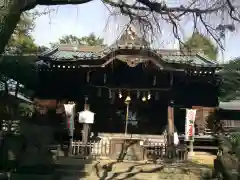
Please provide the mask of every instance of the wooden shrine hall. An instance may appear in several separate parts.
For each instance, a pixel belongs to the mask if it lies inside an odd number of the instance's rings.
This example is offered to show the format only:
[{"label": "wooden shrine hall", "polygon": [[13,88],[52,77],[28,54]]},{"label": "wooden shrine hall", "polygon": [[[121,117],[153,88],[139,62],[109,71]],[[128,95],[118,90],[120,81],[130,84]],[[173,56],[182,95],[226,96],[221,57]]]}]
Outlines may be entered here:
[{"label": "wooden shrine hall", "polygon": [[218,106],[219,83],[219,78],[215,73],[220,67],[200,52],[181,52],[177,50],[171,50],[151,49],[146,41],[129,27],[115,43],[108,47],[60,44],[55,48],[40,55],[37,63],[40,82],[35,96],[41,99],[55,99],[59,101],[72,101],[76,102],[78,111],[82,111],[85,103],[89,104],[92,112],[96,113],[95,122],[91,130],[95,132],[124,133],[126,110],[125,101],[128,97],[129,105],[128,120],[129,124],[128,133],[135,134],[161,134],[166,126],[173,132],[175,126],[178,132],[184,132],[185,116],[185,108],[199,107],[214,107]]}]

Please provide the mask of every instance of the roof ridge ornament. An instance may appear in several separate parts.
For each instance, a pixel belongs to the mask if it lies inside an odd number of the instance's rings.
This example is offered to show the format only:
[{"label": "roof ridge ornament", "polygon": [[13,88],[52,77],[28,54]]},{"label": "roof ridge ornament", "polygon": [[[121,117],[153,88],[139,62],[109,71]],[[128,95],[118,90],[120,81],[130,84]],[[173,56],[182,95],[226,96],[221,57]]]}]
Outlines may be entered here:
[{"label": "roof ridge ornament", "polygon": [[135,40],[137,35],[136,36],[136,32],[134,32],[131,25],[127,28],[127,32],[131,39],[134,40]]},{"label": "roof ridge ornament", "polygon": [[137,46],[142,47],[149,46],[149,44],[145,39],[140,37],[137,32],[136,28],[131,24],[125,29],[125,30],[121,36],[120,36],[119,40],[116,41],[116,45],[119,46],[123,46],[127,47],[125,46],[132,48]]}]

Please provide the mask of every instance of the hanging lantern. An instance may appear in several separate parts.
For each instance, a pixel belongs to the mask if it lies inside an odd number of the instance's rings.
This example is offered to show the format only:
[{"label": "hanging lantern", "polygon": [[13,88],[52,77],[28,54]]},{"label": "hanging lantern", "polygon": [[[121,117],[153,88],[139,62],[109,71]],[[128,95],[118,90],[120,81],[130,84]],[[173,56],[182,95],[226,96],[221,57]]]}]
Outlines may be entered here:
[{"label": "hanging lantern", "polygon": [[125,102],[129,103],[131,101],[131,97],[129,96],[127,96],[125,100]]},{"label": "hanging lantern", "polygon": [[143,103],[144,102],[147,100],[145,96],[143,96],[142,99]]},{"label": "hanging lantern", "polygon": [[145,93],[143,93],[142,101],[145,102],[147,99],[145,95]]},{"label": "hanging lantern", "polygon": [[119,97],[121,100],[122,96],[121,91],[119,91]]}]

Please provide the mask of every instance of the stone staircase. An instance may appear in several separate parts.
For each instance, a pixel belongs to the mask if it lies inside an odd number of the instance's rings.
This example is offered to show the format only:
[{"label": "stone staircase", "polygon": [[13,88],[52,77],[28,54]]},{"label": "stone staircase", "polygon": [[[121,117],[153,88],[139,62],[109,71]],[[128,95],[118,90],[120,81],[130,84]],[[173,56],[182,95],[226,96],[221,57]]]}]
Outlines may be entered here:
[{"label": "stone staircase", "polygon": [[[91,172],[90,167],[92,167],[92,161],[90,160],[86,160],[80,159],[73,157],[60,157],[60,159],[56,161],[55,166],[55,173],[51,174],[21,174],[13,173],[11,176],[10,180],[81,180],[85,179],[89,176],[89,172]],[[0,180],[7,180],[8,178],[1,177],[1,174],[0,176]]]},{"label": "stone staircase", "polygon": [[86,160],[80,159],[73,157],[69,157],[67,158],[60,158],[56,163],[56,172],[60,180],[80,180],[87,178],[89,175],[89,169],[92,165],[92,161],[90,160]]}]

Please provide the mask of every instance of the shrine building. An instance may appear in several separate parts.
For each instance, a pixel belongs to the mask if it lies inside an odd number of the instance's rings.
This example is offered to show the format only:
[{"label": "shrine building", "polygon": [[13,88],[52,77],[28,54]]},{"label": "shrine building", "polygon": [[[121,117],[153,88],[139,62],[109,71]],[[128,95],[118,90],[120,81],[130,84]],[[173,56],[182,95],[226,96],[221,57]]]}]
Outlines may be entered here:
[{"label": "shrine building", "polygon": [[215,72],[221,67],[201,52],[193,51],[189,52],[176,50],[166,50],[150,48],[149,44],[129,27],[115,43],[108,47],[100,46],[72,45],[64,44],[60,44],[53,49],[38,56],[39,60],[37,64],[40,82],[36,90],[36,97],[40,99],[54,99],[58,101],[72,101],[76,102],[78,111],[83,110],[85,103],[89,104],[90,110],[95,113],[95,122],[92,127],[92,131],[100,133],[102,132],[111,133],[124,133],[126,108],[125,99],[129,97],[129,114],[128,118],[129,124],[128,133],[133,134],[162,134],[163,128],[167,125],[175,126],[178,132],[183,133],[184,131],[186,108],[193,108],[214,107],[218,106],[219,84],[219,78]]}]

